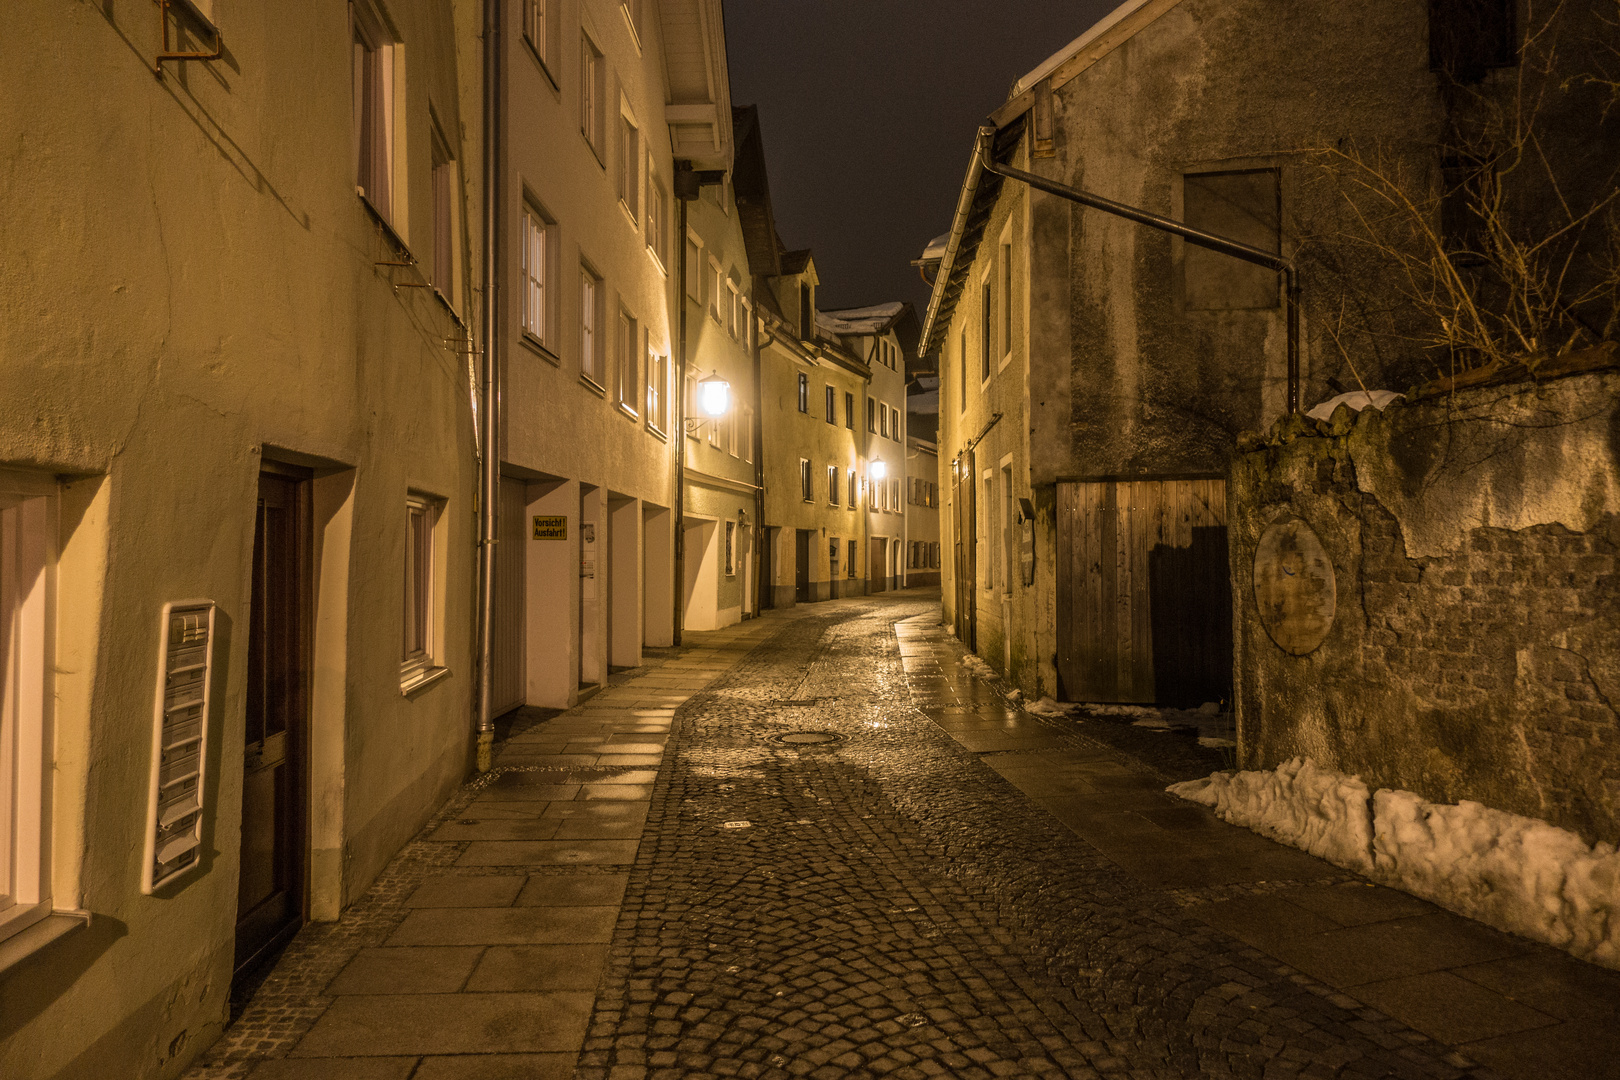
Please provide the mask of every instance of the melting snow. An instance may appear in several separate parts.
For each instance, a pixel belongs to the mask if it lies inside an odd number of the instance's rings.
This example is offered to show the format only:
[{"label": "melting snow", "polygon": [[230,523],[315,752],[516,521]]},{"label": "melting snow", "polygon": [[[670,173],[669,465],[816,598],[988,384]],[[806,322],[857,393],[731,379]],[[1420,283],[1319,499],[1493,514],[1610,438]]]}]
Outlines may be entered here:
[{"label": "melting snow", "polygon": [[1382,410],[1395,400],[1403,398],[1403,394],[1385,390],[1363,391],[1358,390],[1338,395],[1311,408],[1306,414],[1310,418],[1322,421],[1330,420],[1334,412],[1340,404],[1348,405],[1353,411],[1359,412],[1369,406]]}]

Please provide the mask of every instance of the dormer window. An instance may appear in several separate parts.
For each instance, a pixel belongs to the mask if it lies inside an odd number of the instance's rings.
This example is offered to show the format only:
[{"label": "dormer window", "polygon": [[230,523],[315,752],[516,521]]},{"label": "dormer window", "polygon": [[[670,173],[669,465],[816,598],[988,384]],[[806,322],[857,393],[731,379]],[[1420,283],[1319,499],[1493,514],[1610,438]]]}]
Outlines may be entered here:
[{"label": "dormer window", "polygon": [[806,341],[813,340],[815,324],[812,291],[810,285],[806,283],[800,283],[800,339]]}]

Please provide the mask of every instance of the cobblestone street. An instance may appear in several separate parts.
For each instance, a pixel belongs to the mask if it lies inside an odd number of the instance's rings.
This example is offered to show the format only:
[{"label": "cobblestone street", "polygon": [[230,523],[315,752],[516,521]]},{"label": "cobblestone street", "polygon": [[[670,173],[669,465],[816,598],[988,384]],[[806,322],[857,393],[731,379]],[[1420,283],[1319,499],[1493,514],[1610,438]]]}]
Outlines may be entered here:
[{"label": "cobblestone street", "polygon": [[496,772],[467,786],[339,923],[307,926],[234,1026],[190,1075],[197,1078],[403,1078],[898,1077],[1598,1077],[1615,1074],[1618,980],[1611,974],[1459,918],[1223,823],[1162,793],[1163,772],[1085,733],[1096,721],[1030,717],[957,663],[962,650],[939,625],[937,594],[903,594],[806,606],[705,635],[574,710],[517,732],[503,747]]}]

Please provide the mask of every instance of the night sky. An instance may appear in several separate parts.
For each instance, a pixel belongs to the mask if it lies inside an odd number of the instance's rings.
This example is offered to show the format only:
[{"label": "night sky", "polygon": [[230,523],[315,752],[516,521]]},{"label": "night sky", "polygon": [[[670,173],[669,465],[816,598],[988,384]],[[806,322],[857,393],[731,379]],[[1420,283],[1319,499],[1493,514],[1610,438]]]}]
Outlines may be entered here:
[{"label": "night sky", "polygon": [[821,279],[817,306],[827,309],[909,299],[923,317],[929,292],[910,263],[931,238],[948,229],[979,123],[1006,98],[1013,82],[1074,39],[1117,4],[1116,0],[728,0],[724,4],[733,104],[758,104],[777,226],[788,248],[812,247]]}]

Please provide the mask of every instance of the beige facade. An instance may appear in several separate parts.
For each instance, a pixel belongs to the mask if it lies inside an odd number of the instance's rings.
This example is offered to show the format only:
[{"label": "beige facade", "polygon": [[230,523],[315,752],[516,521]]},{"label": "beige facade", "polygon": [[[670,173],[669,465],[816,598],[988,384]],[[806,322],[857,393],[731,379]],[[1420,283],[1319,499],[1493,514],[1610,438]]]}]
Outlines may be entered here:
[{"label": "beige facade", "polygon": [[505,134],[506,156],[501,539],[497,562],[492,706],[497,713],[521,704],[564,708],[604,683],[611,668],[638,665],[643,645],[669,645],[675,637],[676,443],[680,433],[678,293],[685,241],[678,231],[677,159],[703,170],[729,167],[731,130],[719,0],[654,3],[570,0],[507,4]]},{"label": "beige facade", "polygon": [[908,435],[906,458],[906,500],[905,513],[906,537],[904,583],[908,586],[939,585],[943,552],[941,548],[939,466],[937,446],[931,441]]},{"label": "beige facade", "polygon": [[[0,560],[8,658],[23,704],[4,727],[10,758],[0,824],[41,873],[0,887],[0,1073],[9,1079],[173,1076],[220,1033],[240,940],[270,941],[303,918],[334,919],[464,776],[470,764],[475,443],[469,368],[478,208],[464,193],[477,183],[478,100],[463,95],[477,72],[457,68],[457,7],[448,0],[281,4],[273,16],[234,0],[203,4],[224,40],[223,59],[155,62],[163,39],[155,5],[67,5],[31,0],[7,9],[8,71],[0,118],[21,156],[0,181],[5,318],[0,320]],[[180,51],[213,52],[213,31],[195,24],[171,27]],[[208,672],[206,708],[187,696],[198,672]]]}]

